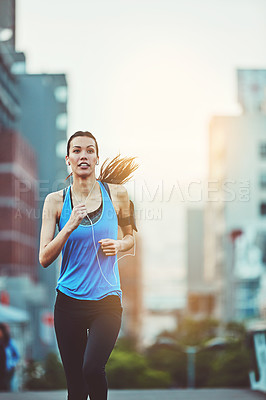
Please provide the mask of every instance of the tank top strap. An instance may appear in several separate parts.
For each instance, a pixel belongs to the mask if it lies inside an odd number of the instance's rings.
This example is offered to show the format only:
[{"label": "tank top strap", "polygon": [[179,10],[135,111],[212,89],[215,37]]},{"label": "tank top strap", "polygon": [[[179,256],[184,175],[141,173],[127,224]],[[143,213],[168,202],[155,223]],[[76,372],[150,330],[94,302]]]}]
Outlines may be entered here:
[{"label": "tank top strap", "polygon": [[63,190],[63,202],[64,202],[66,194],[68,187],[65,187]]},{"label": "tank top strap", "polygon": [[107,182],[102,182],[102,183],[106,190],[111,200],[112,200],[111,194],[109,186]]}]

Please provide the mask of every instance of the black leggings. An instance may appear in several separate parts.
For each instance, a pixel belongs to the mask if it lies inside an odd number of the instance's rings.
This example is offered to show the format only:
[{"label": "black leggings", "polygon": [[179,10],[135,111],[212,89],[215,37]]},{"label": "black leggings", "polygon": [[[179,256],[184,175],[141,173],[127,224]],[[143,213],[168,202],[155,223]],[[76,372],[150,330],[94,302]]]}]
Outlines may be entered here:
[{"label": "black leggings", "polygon": [[72,298],[59,291],[58,292],[55,304],[54,314],[55,330],[59,349],[66,376],[68,391],[68,400],[87,400],[89,394],[90,400],[107,400],[107,381],[105,371],[105,366],[116,342],[121,325],[122,310],[120,297],[115,295],[110,295],[100,300],[80,300]]}]

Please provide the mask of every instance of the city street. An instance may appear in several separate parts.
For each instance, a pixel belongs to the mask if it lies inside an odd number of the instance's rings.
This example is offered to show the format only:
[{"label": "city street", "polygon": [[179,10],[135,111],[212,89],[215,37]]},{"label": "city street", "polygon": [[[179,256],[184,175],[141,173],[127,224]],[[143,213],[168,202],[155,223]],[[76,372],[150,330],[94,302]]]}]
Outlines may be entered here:
[{"label": "city street", "polygon": [[[261,400],[266,398],[265,394],[243,389],[200,389],[198,390],[110,390],[108,400]],[[52,391],[50,392],[33,392],[11,393],[0,393],[0,400],[67,400],[66,391]]]}]

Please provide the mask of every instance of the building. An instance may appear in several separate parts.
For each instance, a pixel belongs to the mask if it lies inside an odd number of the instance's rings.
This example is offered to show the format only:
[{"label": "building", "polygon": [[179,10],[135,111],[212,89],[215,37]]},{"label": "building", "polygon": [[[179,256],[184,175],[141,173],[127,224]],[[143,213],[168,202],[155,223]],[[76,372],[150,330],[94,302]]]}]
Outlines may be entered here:
[{"label": "building", "polygon": [[37,222],[35,217],[37,198],[37,169],[35,152],[26,138],[22,136],[18,128],[21,116],[20,98],[17,78],[12,69],[16,59],[15,46],[15,0],[2,0],[0,4],[0,188],[0,215],[1,219],[0,232],[0,299],[1,305],[0,320],[9,324],[12,335],[17,339],[22,359],[32,356],[40,346],[39,342],[33,338],[34,334],[35,319],[33,314],[28,311],[34,307],[42,307],[45,303],[45,297],[41,287],[38,283],[37,268],[38,253],[37,234]]},{"label": "building", "polygon": [[134,233],[135,237],[135,256],[133,248],[126,252],[118,254],[118,258],[123,257],[118,261],[120,274],[121,283],[123,308],[124,310],[120,335],[125,336],[132,339],[138,348],[141,348],[142,344],[142,340],[143,294],[142,268],[141,257],[141,241],[138,234]]},{"label": "building", "polygon": [[260,281],[264,271],[265,258],[266,206],[266,147],[265,132],[266,128],[265,99],[266,71],[258,70],[238,70],[238,85],[239,93],[238,97],[244,114],[236,116],[217,116],[213,117],[210,124],[209,139],[209,179],[208,184],[212,189],[209,195],[205,218],[205,259],[204,272],[206,280],[214,289],[216,293],[216,300],[215,315],[227,321],[233,319],[241,320],[259,317],[260,313],[259,301]]},{"label": "building", "polygon": [[[66,154],[67,132],[67,86],[65,74],[27,74],[23,73],[17,75],[19,95],[23,100],[21,107],[20,129],[23,134],[28,140],[35,151],[37,163],[38,183],[38,194],[36,212],[35,218],[38,225],[36,239],[39,243],[43,205],[46,195],[51,192],[59,190],[66,186],[68,182],[64,181],[68,174],[64,158]],[[38,276],[39,281],[45,284],[48,295],[48,307],[52,313],[55,300],[55,289],[59,271],[59,258],[46,269],[37,264]],[[26,70],[23,67],[23,58],[20,56],[15,67],[16,71]]]},{"label": "building", "polygon": [[[151,345],[156,341],[157,336],[166,330],[173,331],[177,328],[179,320],[186,306],[187,289],[186,266],[186,256],[185,252],[186,244],[186,238],[183,231],[185,216],[185,207],[180,206],[180,202],[176,200],[173,187],[162,187],[157,186],[156,191],[141,199],[136,208],[136,213],[139,217],[139,229],[142,235],[142,265],[143,296],[142,337],[142,343],[143,347]],[[141,187],[137,188],[143,190],[147,186]]]},{"label": "building", "polygon": [[186,223],[187,229],[187,299],[186,312],[188,315],[192,315],[199,318],[209,316],[213,313],[214,310],[215,294],[212,287],[206,284],[204,277],[204,218],[205,210],[203,206],[197,208],[187,207],[187,219]]},{"label": "building", "polygon": [[66,103],[67,95],[65,74],[45,75],[27,75],[25,55],[15,51],[15,29],[16,23],[15,0],[2,0],[0,4],[0,169],[1,192],[0,197],[0,210],[2,222],[0,230],[0,301],[29,312],[30,318],[24,356],[32,358],[42,358],[50,351],[57,349],[54,333],[52,316],[55,294],[55,285],[58,273],[58,262],[45,271],[38,263],[40,225],[42,205],[47,192],[61,189],[65,184],[64,179],[67,174],[64,158],[66,147]]},{"label": "building", "polygon": [[[0,245],[1,249],[0,276],[9,276],[28,275],[33,281],[37,281],[36,268],[36,257],[37,253],[36,236],[36,221],[34,217],[35,205],[37,198],[36,193],[37,175],[35,154],[29,143],[25,140],[17,129],[21,115],[21,110],[17,78],[12,72],[12,66],[15,61],[15,1],[5,0],[0,2],[0,33],[7,31],[8,37],[0,37],[0,175],[1,191],[0,195],[1,233]],[[30,189],[24,190],[27,185]]]},{"label": "building", "polygon": [[0,3],[0,123],[2,128],[9,129],[15,129],[17,126],[17,122],[20,116],[20,110],[18,94],[15,75],[11,71],[12,64],[14,63],[15,43],[15,0],[2,0]]},{"label": "building", "polygon": [[0,276],[17,276],[26,275],[30,277],[33,282],[37,282],[37,252],[38,248],[36,240],[37,226],[35,216],[37,193],[36,161],[34,152],[28,144],[19,133],[2,128],[0,139],[0,180],[1,194],[0,199],[1,203],[0,210],[1,225],[0,244],[1,259],[0,264]]}]

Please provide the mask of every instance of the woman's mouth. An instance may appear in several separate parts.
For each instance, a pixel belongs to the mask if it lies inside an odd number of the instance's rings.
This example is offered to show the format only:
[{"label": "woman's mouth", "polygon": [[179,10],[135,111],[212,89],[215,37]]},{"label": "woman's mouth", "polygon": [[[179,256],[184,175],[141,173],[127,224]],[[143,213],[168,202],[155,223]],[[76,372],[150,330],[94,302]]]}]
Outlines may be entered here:
[{"label": "woman's mouth", "polygon": [[81,163],[77,166],[83,169],[85,169],[89,167],[90,165],[89,164],[84,162],[85,163]]}]

